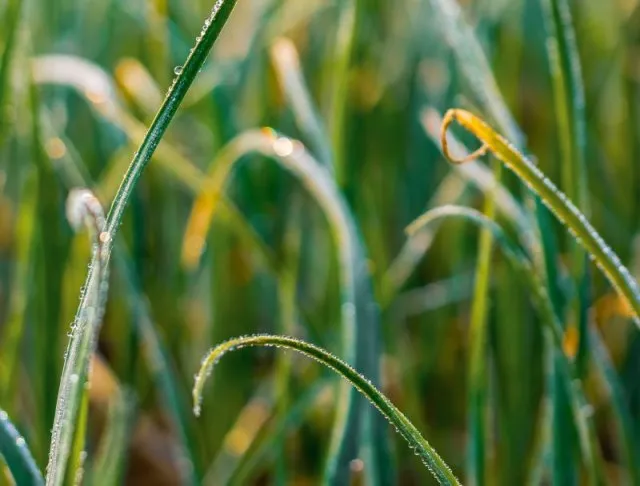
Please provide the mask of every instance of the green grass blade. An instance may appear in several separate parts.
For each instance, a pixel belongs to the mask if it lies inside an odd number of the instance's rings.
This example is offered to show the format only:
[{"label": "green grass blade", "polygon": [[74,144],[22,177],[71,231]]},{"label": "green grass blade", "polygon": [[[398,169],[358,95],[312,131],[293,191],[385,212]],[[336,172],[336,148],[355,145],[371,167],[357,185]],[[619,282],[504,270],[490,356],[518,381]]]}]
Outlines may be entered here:
[{"label": "green grass blade", "polygon": [[205,61],[212,46],[217,39],[235,4],[235,0],[217,0],[185,64],[176,78],[125,175],[106,220],[104,229],[99,235],[100,244],[94,253],[85,291],[78,311],[63,370],[52,433],[47,478],[47,485],[60,485],[64,480],[73,434],[90,356],[95,347],[106,296],[107,269],[115,235],[120,224],[128,201],[144,168],[151,158],[158,144],[192,83]]},{"label": "green grass blade", "polygon": [[[480,119],[467,111],[455,109],[448,112],[443,123],[443,134],[454,120],[485,144],[473,155],[479,155],[489,150],[535,192],[590,255],[594,261],[627,304],[636,324],[640,327],[640,291],[637,283],[615,253],[605,242],[585,217],[561,191],[532,163],[520,153],[506,140]],[[443,137],[443,146],[447,154],[446,138]]]},{"label": "green grass blade", "polygon": [[[190,484],[197,484],[194,474],[195,459],[190,432],[183,411],[187,409],[180,400],[181,394],[178,377],[160,337],[157,333],[153,322],[146,298],[141,292],[131,261],[125,246],[116,240],[114,260],[117,271],[115,277],[124,288],[128,299],[128,304],[134,317],[134,332],[140,337],[141,351],[152,378],[155,382],[163,399],[163,406],[172,420],[180,442],[181,472],[184,482]],[[192,167],[165,142],[161,142],[158,151],[159,164],[169,166],[169,160],[175,165],[184,163],[187,168]],[[228,221],[231,227],[242,235],[245,235],[247,224],[240,214],[228,212],[232,209],[224,204],[221,213],[221,219]],[[194,184],[190,178],[183,177],[189,171],[179,170],[170,172],[188,188],[195,191]],[[81,163],[71,157],[71,164],[60,166],[60,170],[81,174]],[[91,184],[81,175],[81,182],[86,186]],[[61,174],[62,179],[74,179],[68,174]],[[258,245],[255,249],[259,250],[263,248]],[[253,234],[247,237],[252,241]],[[178,158],[170,158],[177,154]]]},{"label": "green grass blade", "polygon": [[523,146],[524,138],[500,93],[499,89],[486,56],[472,29],[465,20],[460,6],[456,0],[429,0],[438,23],[456,58],[457,64],[462,73],[469,88],[473,93],[483,108],[506,135],[519,147]]},{"label": "green grass blade", "polygon": [[600,471],[597,438],[592,421],[587,411],[590,409],[574,366],[563,352],[563,331],[561,323],[556,314],[543,282],[522,250],[510,240],[499,225],[479,212],[470,208],[454,206],[444,206],[427,212],[408,227],[407,232],[411,234],[443,218],[459,217],[469,221],[491,232],[494,239],[513,268],[519,275],[527,286],[541,318],[546,332],[553,345],[554,357],[559,365],[561,381],[569,396],[574,422],[579,434],[580,447],[589,470],[589,479],[596,483],[602,475]]},{"label": "green grass blade", "polygon": [[633,419],[630,412],[627,395],[620,378],[598,329],[592,325],[589,330],[590,345],[595,363],[606,384],[613,409],[616,422],[619,440],[621,444],[628,472],[629,484],[640,484],[640,470],[636,460],[639,451],[637,441],[633,433]]},{"label": "green grass blade", "polygon": [[298,53],[294,44],[288,38],[279,38],[272,45],[270,51],[272,62],[277,74],[281,88],[294,115],[298,126],[302,133],[305,141],[311,152],[315,153],[318,160],[331,169],[333,163],[329,140],[309,92],[308,87],[301,71]]},{"label": "green grass blade", "polygon": [[116,392],[109,406],[107,422],[91,471],[89,484],[98,486],[102,484],[111,485],[122,484],[123,477],[127,459],[129,440],[132,430],[135,402],[131,392],[121,389]]},{"label": "green grass blade", "polygon": [[[475,275],[475,285],[471,311],[471,317],[469,331],[469,340],[470,354],[468,364],[468,371],[469,381],[467,387],[469,442],[467,446],[467,477],[470,482],[482,486],[486,483],[487,443],[487,399],[489,387],[488,368],[489,356],[487,342],[487,329],[491,258],[493,241],[492,233],[486,229],[481,232]],[[496,214],[496,200],[489,194],[485,201],[484,212],[487,219],[494,219]],[[500,179],[499,164],[494,171],[495,180],[499,184]]]},{"label": "green grass blade", "polygon": [[[427,205],[427,210],[442,205],[459,203],[467,186],[472,185],[482,192],[487,197],[491,196],[497,200],[497,211],[515,225],[524,245],[531,253],[536,249],[535,237],[530,218],[524,208],[509,192],[506,188],[497,182],[491,170],[478,161],[471,161],[465,164],[453,166],[455,170],[442,181]],[[399,253],[390,265],[384,277],[382,293],[382,306],[388,305],[410,276],[432,243],[436,226],[432,225],[427,230],[415,233],[407,239]],[[440,134],[442,118],[434,109],[428,108],[421,113],[421,126],[441,151]],[[448,134],[448,143],[454,153],[467,157],[469,152],[452,134]]]},{"label": "green grass blade", "polygon": [[74,449],[74,445],[83,432],[86,426],[87,389],[84,385],[87,379],[88,365],[95,343],[105,304],[108,284],[108,266],[104,235],[105,219],[101,204],[89,190],[77,189],[70,192],[66,206],[67,217],[71,225],[76,228],[87,227],[92,237],[94,258],[85,289],[73,328],[73,336],[68,348],[63,370],[51,439],[51,444],[47,477],[47,484],[63,484],[66,475],[76,473],[72,470],[67,471],[67,464],[70,454],[74,455],[74,466],[79,451]]},{"label": "green grass blade", "polygon": [[[562,187],[570,200],[575,201],[577,207],[585,216],[590,217],[585,159],[586,141],[585,100],[580,61],[568,2],[564,0],[541,0],[548,37],[546,42],[551,74],[562,161]],[[571,258],[571,269],[578,291],[570,304],[573,311],[573,319],[578,330],[577,366],[581,373],[585,373],[588,359],[588,304],[586,295],[589,282],[585,252],[571,240],[570,244]],[[558,449],[567,449],[566,445],[559,444]]]},{"label": "green grass blade", "polygon": [[44,480],[25,441],[14,426],[10,421],[7,413],[0,409],[0,453],[8,467],[16,483],[22,486],[36,486],[44,484]]},{"label": "green grass blade", "polygon": [[4,140],[5,123],[5,106],[7,94],[12,90],[10,84],[12,62],[19,32],[19,28],[23,7],[23,0],[10,0],[6,3],[3,18],[3,30],[4,50],[0,59],[0,141]]},{"label": "green grass blade", "polygon": [[358,19],[361,0],[348,0],[339,3],[335,50],[332,64],[333,70],[333,77],[331,86],[330,109],[330,133],[332,148],[334,156],[334,166],[336,182],[341,188],[347,183],[346,150],[347,117],[349,110],[350,71],[357,34]]},{"label": "green grass blade", "polygon": [[198,416],[201,410],[201,401],[202,391],[207,378],[213,367],[225,353],[244,347],[257,346],[273,346],[296,351],[309,357],[328,367],[337,373],[374,405],[395,428],[419,456],[441,484],[459,484],[451,470],[408,419],[366,378],[343,361],[323,349],[294,338],[264,335],[242,337],[230,340],[215,347],[205,358],[196,378],[193,390],[194,408],[194,413]]},{"label": "green grass blade", "polygon": [[0,368],[0,395],[5,403],[10,403],[10,392],[15,389],[15,382],[19,375],[18,370],[20,351],[26,326],[25,315],[28,306],[29,282],[31,267],[32,246],[37,218],[37,188],[38,180],[37,173],[32,172],[25,182],[16,232],[17,236],[17,250],[15,275],[12,284],[11,300],[9,304],[9,316],[2,331],[1,350],[0,354],[3,358]]},{"label": "green grass blade", "polygon": [[[183,262],[187,268],[193,268],[198,262],[215,211],[233,167],[242,156],[256,151],[276,161],[298,178],[320,206],[326,217],[339,255],[341,295],[341,351],[348,361],[363,369],[374,383],[379,383],[378,317],[371,304],[370,291],[363,249],[347,206],[325,168],[316,161],[299,142],[279,135],[268,129],[245,132],[228,144],[220,153],[217,160],[212,163],[208,180],[195,203],[185,234],[183,250]],[[358,453],[360,440],[358,434],[362,417],[368,415],[361,400],[349,386],[341,386],[326,472],[328,478],[345,477],[349,474],[349,463]]]}]

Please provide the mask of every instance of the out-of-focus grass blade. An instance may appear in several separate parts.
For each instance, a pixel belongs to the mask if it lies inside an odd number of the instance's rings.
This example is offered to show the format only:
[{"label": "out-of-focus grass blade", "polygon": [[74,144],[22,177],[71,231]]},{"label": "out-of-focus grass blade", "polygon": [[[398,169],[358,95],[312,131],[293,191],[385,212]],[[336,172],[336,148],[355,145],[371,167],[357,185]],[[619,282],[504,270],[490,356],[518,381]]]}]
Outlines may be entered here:
[{"label": "out-of-focus grass blade", "polygon": [[[379,383],[379,323],[372,299],[364,252],[350,212],[327,171],[313,159],[300,143],[266,129],[245,132],[227,145],[212,164],[208,180],[195,202],[185,235],[183,250],[183,261],[187,268],[192,268],[198,263],[211,221],[233,166],[242,156],[256,152],[272,158],[297,177],[318,203],[325,214],[339,254],[341,290],[341,322],[342,328],[341,349],[348,361],[363,371],[374,384]],[[375,421],[360,399],[350,387],[342,386],[340,394],[327,467],[328,481],[347,480],[350,461],[356,457],[360,448],[360,422],[364,420],[363,425],[365,431],[371,425],[371,434],[380,429],[380,423]],[[385,437],[378,437],[377,447],[384,447]]]},{"label": "out-of-focus grass blade", "polygon": [[11,300],[9,304],[9,316],[2,331],[2,338],[0,342],[2,361],[0,365],[0,395],[6,404],[11,403],[11,393],[15,391],[15,382],[18,377],[18,360],[25,328],[25,316],[29,294],[29,280],[31,276],[31,265],[32,245],[37,218],[37,189],[38,179],[36,171],[29,174],[22,191],[21,205],[18,215],[16,233],[17,240],[16,245],[17,250],[15,274],[12,285]]},{"label": "out-of-focus grass blade", "polygon": [[[74,89],[104,118],[121,129],[133,144],[141,144],[145,135],[145,126],[124,110],[119,104],[114,85],[109,75],[98,66],[86,60],[77,57],[65,55],[48,55],[34,58],[31,65],[36,83],[66,86]],[[154,154],[159,167],[171,174],[189,190],[197,193],[201,190],[205,174],[165,140],[161,140]],[[277,273],[274,255],[241,215],[238,209],[226,198],[222,198],[220,205],[220,215],[232,224],[240,236],[249,242],[249,247],[257,249],[257,254],[273,273]],[[123,172],[129,159],[122,156],[122,165],[114,164],[109,170],[108,174],[101,183],[98,192],[107,202],[114,197]],[[141,102],[140,93],[136,93],[136,101]]]},{"label": "out-of-focus grass blade", "polygon": [[346,158],[346,149],[347,119],[349,104],[350,71],[357,34],[358,18],[361,8],[361,0],[346,0],[338,5],[338,18],[333,67],[332,72],[330,106],[330,133],[334,158],[334,166],[336,182],[340,187],[344,187],[347,175]]},{"label": "out-of-focus grass blade", "polygon": [[451,206],[444,206],[427,212],[410,225],[407,231],[410,234],[442,218],[461,217],[490,231],[494,239],[511,265],[527,286],[545,327],[546,332],[553,345],[554,356],[560,366],[561,373],[559,382],[566,387],[569,397],[574,421],[579,434],[581,450],[589,470],[589,479],[591,483],[598,484],[602,475],[600,470],[597,438],[591,418],[585,413],[589,406],[574,367],[563,351],[564,335],[561,323],[556,314],[543,282],[522,250],[509,239],[500,226],[479,212],[470,208]]},{"label": "out-of-focus grass blade", "polygon": [[128,444],[135,408],[135,400],[131,392],[125,389],[119,389],[112,399],[104,432],[94,460],[89,479],[89,483],[96,486],[104,484],[109,485],[121,484],[125,467],[127,462]]},{"label": "out-of-focus grass blade", "polygon": [[516,146],[522,148],[524,139],[500,92],[484,52],[472,29],[465,20],[457,0],[429,0],[437,19],[436,24],[440,25],[443,34],[447,40],[456,58],[458,67],[462,72],[469,88],[490,117]]},{"label": "out-of-focus grass blade", "polygon": [[44,484],[44,479],[33,458],[24,438],[19,433],[9,419],[8,414],[4,411],[0,409],[0,454],[4,460],[17,484],[21,486],[38,486]]},{"label": "out-of-focus grass blade", "polygon": [[3,141],[6,121],[5,114],[5,105],[10,88],[11,67],[17,40],[23,7],[23,0],[9,0],[4,7],[3,16],[3,32],[4,50],[0,59],[0,142]]},{"label": "out-of-focus grass blade", "polygon": [[[300,424],[305,414],[322,392],[327,390],[329,384],[327,379],[322,379],[313,385],[291,404],[287,411],[274,411],[271,418],[266,422],[258,433],[248,449],[239,460],[228,480],[228,485],[240,486],[249,483],[259,464],[268,458],[272,458],[277,451],[272,445],[281,440],[286,432]],[[206,484],[215,484],[214,480],[217,476],[212,472],[205,477]],[[207,483],[206,478],[212,478]]]},{"label": "out-of-focus grass blade", "polygon": [[[475,275],[474,295],[471,308],[471,317],[469,327],[469,342],[468,381],[467,390],[469,441],[467,455],[468,479],[479,486],[483,486],[486,481],[486,472],[487,454],[486,450],[487,436],[487,398],[489,391],[488,367],[489,357],[487,342],[488,309],[490,280],[490,273],[493,239],[491,232],[483,229],[481,233]],[[486,194],[484,208],[485,217],[492,220],[496,217],[496,201],[492,194]],[[494,171],[495,180],[498,184],[500,180],[499,164]]]},{"label": "out-of-focus grass blade", "polygon": [[624,388],[620,378],[598,329],[592,325],[589,330],[590,343],[593,359],[601,374],[607,387],[613,409],[618,431],[618,435],[622,448],[628,472],[629,484],[640,484],[640,469],[637,462],[639,448],[633,433],[633,419],[630,413],[628,402]]},{"label": "out-of-focus grass blade", "polygon": [[294,44],[288,38],[278,38],[270,48],[271,58],[283,92],[290,106],[308,147],[324,165],[331,168],[333,164],[329,141],[312,99],[301,71],[298,53]]},{"label": "out-of-focus grass blade", "polygon": [[214,366],[224,354],[244,347],[273,346],[296,351],[324,365],[337,373],[367,399],[396,429],[429,469],[440,484],[457,485],[458,481],[446,464],[412,424],[370,381],[343,361],[321,348],[290,337],[263,335],[256,335],[236,338],[217,345],[205,358],[196,378],[193,390],[194,406],[194,414],[200,415],[202,392],[206,380]]}]

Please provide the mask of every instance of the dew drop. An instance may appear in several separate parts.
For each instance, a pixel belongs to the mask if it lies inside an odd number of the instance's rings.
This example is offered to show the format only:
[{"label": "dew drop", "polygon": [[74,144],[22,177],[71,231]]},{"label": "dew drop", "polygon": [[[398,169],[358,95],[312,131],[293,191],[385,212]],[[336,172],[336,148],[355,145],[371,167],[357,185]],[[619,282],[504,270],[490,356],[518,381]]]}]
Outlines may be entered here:
[{"label": "dew drop", "polygon": [[183,70],[183,66],[179,65],[177,66],[175,66],[173,71],[175,75],[179,76],[180,75],[182,74]]},{"label": "dew drop", "polygon": [[283,157],[287,157],[293,153],[294,147],[292,142],[289,138],[281,137],[273,142],[273,149],[278,156]]}]

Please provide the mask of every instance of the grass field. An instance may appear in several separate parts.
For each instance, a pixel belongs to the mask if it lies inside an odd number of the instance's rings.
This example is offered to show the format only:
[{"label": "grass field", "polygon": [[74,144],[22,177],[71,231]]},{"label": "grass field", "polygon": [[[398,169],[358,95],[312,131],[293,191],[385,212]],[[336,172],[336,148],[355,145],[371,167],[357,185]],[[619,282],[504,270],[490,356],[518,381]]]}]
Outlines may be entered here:
[{"label": "grass field", "polygon": [[640,0],[243,0],[98,0],[0,0],[0,485],[426,485],[430,484],[509,485],[640,485],[640,162]]}]

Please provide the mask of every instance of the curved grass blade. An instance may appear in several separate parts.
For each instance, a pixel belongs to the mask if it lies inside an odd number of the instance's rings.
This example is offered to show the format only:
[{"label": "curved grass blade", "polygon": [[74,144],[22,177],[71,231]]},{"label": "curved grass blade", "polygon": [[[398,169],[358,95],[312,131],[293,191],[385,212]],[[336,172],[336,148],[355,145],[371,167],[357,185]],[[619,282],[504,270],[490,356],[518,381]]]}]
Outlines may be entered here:
[{"label": "curved grass blade", "polygon": [[531,162],[520,153],[506,140],[479,118],[464,110],[452,109],[445,116],[442,128],[442,142],[445,153],[452,162],[463,162],[452,158],[447,146],[446,131],[453,121],[455,121],[483,142],[483,146],[471,155],[475,157],[489,150],[535,192],[572,234],[580,245],[586,250],[629,307],[636,325],[640,326],[640,291],[637,283],[615,253],[605,242],[585,217],[561,191]]},{"label": "curved grass blade", "polygon": [[[299,179],[320,206],[326,216],[339,255],[341,295],[341,323],[342,327],[341,346],[347,361],[366,372],[375,385],[379,384],[380,377],[379,364],[379,323],[377,311],[372,304],[371,292],[363,247],[347,207],[329,174],[304,148],[301,143],[279,135],[269,129],[244,132],[232,141],[221,151],[217,160],[213,162],[208,180],[195,203],[185,234],[182,259],[187,268],[193,268],[198,262],[214,214],[234,164],[244,155],[256,152],[275,160]],[[361,429],[379,435],[374,447],[383,448],[387,442],[381,423],[367,410],[359,396],[350,387],[343,385],[340,392],[326,471],[326,480],[331,483],[347,481],[350,461],[355,458],[361,447],[359,436]],[[362,421],[364,429],[359,428]]]},{"label": "curved grass blade", "polygon": [[[108,74],[98,66],[84,59],[68,55],[47,55],[37,57],[32,60],[32,69],[35,82],[41,84],[54,84],[72,88],[89,103],[92,108],[109,122],[120,128],[133,144],[140,145],[145,137],[145,126],[129,114],[119,104],[113,83]],[[191,192],[198,193],[202,188],[204,177],[203,172],[166,140],[160,140],[154,155],[159,166],[173,176]],[[272,273],[277,273],[274,255],[242,216],[240,212],[226,197],[220,201],[220,215],[230,223],[242,238],[248,241]],[[120,174],[126,169],[126,165],[115,164],[101,183],[97,191],[104,200],[112,200],[118,187],[111,182],[120,180]],[[128,163],[128,158],[123,158],[123,164]]]},{"label": "curved grass blade", "polygon": [[[586,216],[590,216],[585,158],[586,143],[585,98],[578,50],[574,33],[569,5],[565,0],[541,0],[546,28],[548,35],[546,44],[549,60],[562,160],[561,174],[562,187],[570,200],[575,201],[578,209]],[[576,356],[577,369],[581,375],[586,373],[589,352],[588,323],[589,304],[588,299],[589,278],[588,267],[585,252],[572,240],[570,244],[571,262],[571,269],[578,291],[569,304],[578,333],[578,344]],[[559,427],[554,427],[554,438],[559,442],[556,446],[558,469],[562,470],[568,462],[565,456],[570,449],[570,434],[562,430],[562,417],[559,417]]]},{"label": "curved grass blade", "polygon": [[125,389],[119,389],[109,405],[109,410],[106,428],[97,451],[95,461],[92,467],[89,484],[96,485],[113,485],[122,484],[124,470],[128,448],[128,443],[132,428],[135,405],[135,400],[132,393]]},{"label": "curved grass blade", "polygon": [[343,361],[323,349],[294,338],[265,335],[256,335],[236,338],[218,345],[206,356],[197,375],[193,389],[194,411],[196,416],[200,415],[202,392],[205,382],[213,367],[225,353],[244,347],[265,346],[273,346],[296,351],[309,357],[328,367],[337,373],[374,405],[408,443],[441,484],[458,485],[458,481],[446,464],[407,418],[366,378]]},{"label": "curved grass blade", "polygon": [[618,436],[623,450],[624,458],[628,470],[629,484],[640,484],[640,469],[636,460],[639,451],[637,442],[633,433],[634,426],[625,391],[605,344],[597,328],[592,324],[589,329],[590,347],[592,351],[595,363],[604,379],[615,414],[614,415],[618,430]]},{"label": "curved grass blade", "polygon": [[16,484],[27,486],[38,486],[44,484],[44,480],[24,439],[10,421],[7,413],[0,409],[0,453],[8,467]]},{"label": "curved grass blade", "polygon": [[[486,195],[491,195],[496,199],[498,212],[514,224],[526,248],[532,253],[536,251],[535,237],[529,215],[520,204],[509,192],[506,188],[497,182],[492,173],[485,165],[476,161],[471,161],[466,164],[453,166],[457,169],[443,180],[427,205],[428,209],[442,205],[460,203],[467,185],[472,185]],[[381,304],[386,307],[405,283],[432,243],[438,225],[431,225],[428,229],[416,233],[407,239],[399,253],[388,268],[383,281]],[[421,113],[421,123],[425,131],[441,150],[440,137],[441,117],[435,109],[427,108]],[[455,153],[468,155],[468,151],[453,135],[448,134],[449,144]]]},{"label": "curved grass blade", "polygon": [[596,484],[602,476],[599,465],[597,436],[588,412],[590,408],[583,392],[581,382],[578,378],[575,368],[563,351],[563,330],[544,285],[523,251],[507,237],[500,226],[493,221],[474,209],[456,206],[444,206],[427,212],[408,227],[407,232],[411,234],[443,218],[460,217],[476,224],[482,228],[491,231],[494,239],[513,268],[521,276],[522,280],[527,286],[545,327],[546,332],[554,347],[554,356],[560,367],[562,382],[568,393],[574,422],[578,431],[581,450],[590,474],[589,479]]},{"label": "curved grass blade", "polygon": [[100,243],[94,252],[85,291],[78,310],[66,357],[56,406],[47,471],[47,485],[60,485],[64,480],[74,429],[90,356],[96,344],[106,295],[106,283],[107,269],[115,235],[120,224],[128,201],[144,168],[149,161],[168,126],[226,22],[235,4],[235,0],[217,0],[181,72],[174,81],[148,132],[125,175],[99,237]]},{"label": "curved grass blade", "polygon": [[294,115],[298,126],[306,139],[307,145],[320,161],[331,169],[333,164],[329,141],[312,99],[300,68],[300,63],[297,50],[292,41],[287,38],[277,38],[270,50],[271,58],[283,92],[286,97]]}]

